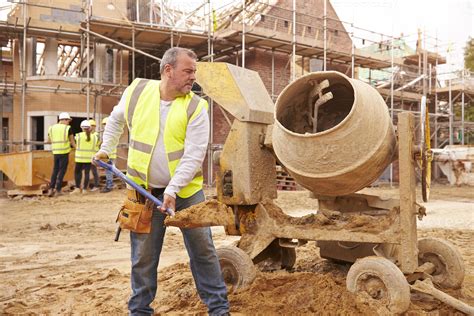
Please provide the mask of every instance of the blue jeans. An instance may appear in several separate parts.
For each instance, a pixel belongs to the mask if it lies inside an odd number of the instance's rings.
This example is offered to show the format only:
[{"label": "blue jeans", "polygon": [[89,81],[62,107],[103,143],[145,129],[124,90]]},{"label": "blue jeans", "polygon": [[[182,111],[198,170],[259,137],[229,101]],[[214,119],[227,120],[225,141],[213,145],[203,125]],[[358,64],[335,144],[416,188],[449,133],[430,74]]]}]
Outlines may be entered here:
[{"label": "blue jeans", "polygon": [[[106,175],[105,173],[106,179],[106,188],[108,189],[112,189],[113,187],[113,174],[111,170],[106,169]],[[109,163],[113,165],[114,165],[114,163],[115,159],[109,159]]]},{"label": "blue jeans", "polygon": [[[132,293],[128,303],[130,315],[151,315],[155,312],[150,306],[155,297],[157,289],[157,270],[166,228],[164,222],[165,215],[158,211],[154,211],[152,219],[152,225],[150,234],[130,233],[131,245],[131,258],[132,264],[131,279]],[[221,315],[229,311],[229,304],[227,298],[227,290],[222,276],[219,262],[213,242],[210,227],[194,228],[181,229],[186,249],[190,258],[191,271],[201,300],[207,305],[209,315]],[[177,197],[176,206],[177,211],[198,203],[205,200],[204,193],[200,191],[190,197],[185,199]],[[154,193],[161,200],[162,194]]]},{"label": "blue jeans", "polygon": [[57,192],[61,192],[62,185],[63,179],[67,170],[68,162],[69,158],[69,153],[65,154],[53,154],[54,162],[53,170],[51,178],[50,187],[52,189],[56,189]]},{"label": "blue jeans", "polygon": [[[99,177],[97,167],[93,164],[91,164],[90,172],[91,171],[92,171],[94,182],[93,188],[94,187],[99,187]],[[85,187],[85,189],[88,189],[88,187]]]}]

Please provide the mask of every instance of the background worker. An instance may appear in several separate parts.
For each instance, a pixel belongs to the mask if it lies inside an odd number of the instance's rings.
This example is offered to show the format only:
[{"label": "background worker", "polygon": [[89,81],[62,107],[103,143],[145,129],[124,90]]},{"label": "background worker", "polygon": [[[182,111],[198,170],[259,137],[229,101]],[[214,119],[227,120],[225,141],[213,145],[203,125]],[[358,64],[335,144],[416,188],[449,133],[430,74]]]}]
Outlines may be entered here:
[{"label": "background worker", "polygon": [[[93,164],[92,163],[90,167],[93,175],[93,181],[94,181],[91,187],[90,191],[97,191],[99,188],[99,181],[100,179],[98,173],[97,167]],[[95,134],[98,141],[100,139],[99,134],[96,130],[96,124],[95,120],[91,119],[89,121],[91,128],[91,133]],[[100,150],[99,149],[99,142],[97,142],[97,146],[96,151]]]},{"label": "background worker", "polygon": [[[196,56],[191,50],[175,47],[166,51],[160,64],[161,81],[138,79],[134,80],[124,93],[119,103],[108,118],[100,151],[95,155],[95,159],[107,160],[117,145],[126,123],[129,129],[130,141],[127,163],[127,176],[138,184],[150,189],[152,194],[163,201],[163,207],[153,212],[150,233],[130,233],[132,270],[131,275],[132,294],[127,305],[131,315],[151,315],[154,311],[150,305],[155,297],[157,289],[157,269],[166,229],[164,222],[166,208],[180,210],[206,200],[202,189],[203,179],[201,168],[209,141],[208,103],[190,91],[195,80]],[[222,277],[219,263],[209,226],[202,228],[181,228],[190,261],[191,270],[200,298],[207,306],[209,315],[227,315],[229,310],[226,287]]]},{"label": "background worker", "polygon": [[[75,138],[76,142],[75,163],[75,188],[72,194],[81,193],[85,193],[88,187],[89,181],[89,176],[91,165],[91,161],[96,151],[98,140],[96,133],[92,133],[90,124],[88,120],[83,120],[80,125],[82,132],[76,134]],[[84,182],[81,188],[82,176],[84,172]]]},{"label": "background worker", "polygon": [[49,127],[48,134],[48,143],[51,143],[54,160],[54,165],[51,178],[49,196],[51,197],[56,194],[58,195],[62,194],[61,191],[63,179],[67,169],[71,147],[75,147],[74,137],[70,126],[71,118],[67,112],[59,113],[59,122]]},{"label": "background worker", "polygon": [[[106,186],[99,192],[103,193],[107,193],[113,190],[113,174],[110,170],[106,170]],[[109,161],[113,166],[115,163],[115,161],[117,157],[117,148],[114,148],[112,152],[110,153],[109,157]],[[106,130],[105,129],[107,123],[108,117],[104,117],[102,121],[102,130]]]}]

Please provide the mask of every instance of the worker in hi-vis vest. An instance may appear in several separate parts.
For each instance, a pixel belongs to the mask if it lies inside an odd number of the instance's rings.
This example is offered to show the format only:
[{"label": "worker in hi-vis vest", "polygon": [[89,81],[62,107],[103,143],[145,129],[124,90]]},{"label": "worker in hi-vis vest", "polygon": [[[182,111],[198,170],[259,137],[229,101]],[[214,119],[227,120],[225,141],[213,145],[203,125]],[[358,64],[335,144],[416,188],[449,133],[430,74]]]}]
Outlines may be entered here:
[{"label": "worker in hi-vis vest", "polygon": [[[106,170],[106,186],[99,192],[103,193],[107,193],[112,191],[113,187],[113,175],[112,171],[108,170]],[[109,158],[109,163],[113,165],[115,164],[115,161],[117,157],[117,148],[116,148],[110,153]],[[102,129],[105,130],[105,127],[107,123],[108,117],[106,117],[102,119]]]},{"label": "worker in hi-vis vest", "polygon": [[[82,132],[75,135],[76,146],[75,157],[75,188],[70,194],[82,193],[86,193],[88,189],[90,168],[91,170],[92,159],[97,150],[98,139],[97,134],[92,132],[89,120],[83,120],[80,125]],[[84,181],[82,185],[82,175],[84,172]]]},{"label": "worker in hi-vis vest", "polygon": [[67,112],[59,113],[59,122],[49,127],[48,134],[48,141],[51,145],[54,158],[54,165],[50,183],[49,196],[52,197],[55,195],[62,195],[61,191],[63,179],[66,172],[69,160],[69,154],[71,150],[71,147],[75,148],[74,136],[70,127],[71,118]]},{"label": "worker in hi-vis vest", "polygon": [[[154,314],[151,304],[155,297],[157,289],[157,269],[165,233],[164,220],[166,216],[166,209],[180,210],[204,201],[202,166],[209,140],[209,122],[207,101],[194,94],[191,89],[196,78],[196,54],[189,49],[174,47],[164,53],[160,65],[161,81],[142,79],[135,79],[125,91],[119,103],[113,110],[107,121],[100,150],[94,157],[98,160],[107,160],[116,147],[125,125],[128,127],[130,140],[127,163],[127,177],[151,191],[154,196],[163,201],[163,206],[152,211],[150,233],[143,233],[143,229],[130,228],[131,250],[131,279],[132,291],[128,304],[130,315]],[[209,315],[226,315],[229,311],[227,292],[209,227],[181,228],[190,261],[191,270],[200,298],[207,306]],[[141,201],[142,197],[132,192],[129,196],[136,196],[135,200]]]},{"label": "worker in hi-vis vest", "polygon": [[[93,183],[91,188],[90,191],[95,191],[99,190],[99,177],[97,167],[93,164],[91,165],[91,169],[93,176]],[[89,121],[91,128],[91,133],[95,134],[98,140],[100,139],[99,134],[96,130],[96,121],[92,119],[89,119]],[[98,149],[99,151],[99,142],[97,142],[97,143],[96,153]]]}]

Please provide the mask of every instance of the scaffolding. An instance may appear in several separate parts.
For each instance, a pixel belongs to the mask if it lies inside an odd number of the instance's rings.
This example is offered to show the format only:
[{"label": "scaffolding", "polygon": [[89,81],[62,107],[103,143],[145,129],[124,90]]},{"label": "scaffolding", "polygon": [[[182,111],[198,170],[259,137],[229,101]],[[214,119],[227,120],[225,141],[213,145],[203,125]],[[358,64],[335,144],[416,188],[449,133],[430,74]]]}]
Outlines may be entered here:
[{"label": "scaffolding", "polygon": [[[396,124],[398,111],[411,111],[420,117],[421,96],[428,96],[431,123],[434,127],[432,137],[435,149],[448,144],[472,142],[474,123],[465,121],[465,109],[473,106],[474,90],[474,75],[464,70],[458,73],[452,73],[446,83],[441,82],[437,67],[447,61],[438,52],[438,42],[435,37],[435,52],[428,51],[427,44],[431,38],[417,34],[417,49],[414,54],[406,56],[395,56],[401,41],[409,36],[393,36],[357,27],[351,22],[343,21],[329,14],[329,1],[323,0],[323,12],[319,15],[298,11],[295,0],[286,8],[277,0],[238,0],[221,7],[213,8],[210,0],[204,0],[196,8],[189,10],[178,10],[167,0],[148,1],[143,0],[111,1],[92,5],[92,0],[82,0],[79,7],[53,5],[51,0],[46,5],[34,0],[24,0],[13,7],[8,21],[0,23],[0,41],[3,47],[14,42],[19,46],[19,65],[20,81],[2,77],[3,94],[15,95],[21,93],[20,110],[21,132],[20,139],[9,140],[9,144],[18,144],[21,150],[27,149],[32,142],[25,137],[25,98],[28,92],[85,95],[87,117],[95,116],[98,109],[90,103],[104,96],[119,98],[130,81],[138,76],[157,79],[161,54],[169,47],[178,46],[192,48],[201,61],[228,61],[245,68],[247,55],[256,49],[271,55],[270,94],[274,101],[278,94],[277,84],[275,60],[276,54],[287,55],[290,76],[284,84],[313,69],[310,63],[314,60],[322,61],[316,70],[339,69],[354,79],[362,69],[368,69],[369,74],[365,81],[374,86],[385,99],[392,119]],[[46,43],[49,37],[61,40],[58,54],[59,68],[57,76],[74,79],[80,85],[76,88],[36,84],[27,70],[28,38],[42,39]],[[98,45],[105,43],[114,48],[114,54],[120,57],[119,78],[111,82],[97,81],[91,74]],[[31,25],[31,8],[38,8],[63,11],[65,15],[76,17],[78,21],[76,29]],[[210,101],[211,137],[208,153],[208,182],[212,185],[212,152],[220,146],[213,141],[213,109],[215,105]],[[356,48],[354,41],[360,41],[378,46],[378,50],[374,52]],[[39,77],[46,77],[44,66],[46,62],[44,49],[38,60]],[[333,43],[335,37],[350,40],[350,51]],[[124,80],[123,56],[129,56],[128,80]],[[371,77],[375,71],[387,74],[384,78],[378,79]],[[461,109],[460,120],[456,119],[455,107],[459,104]],[[4,129],[0,122],[0,138],[4,144]],[[99,10],[98,6],[106,7],[112,14]],[[453,137],[455,131],[459,130],[460,138]],[[108,13],[104,16],[97,14],[94,10]],[[393,180],[393,170],[391,166],[389,180]],[[367,36],[354,35],[365,32]],[[0,113],[4,113],[2,101]],[[223,109],[225,119],[230,123]]]}]

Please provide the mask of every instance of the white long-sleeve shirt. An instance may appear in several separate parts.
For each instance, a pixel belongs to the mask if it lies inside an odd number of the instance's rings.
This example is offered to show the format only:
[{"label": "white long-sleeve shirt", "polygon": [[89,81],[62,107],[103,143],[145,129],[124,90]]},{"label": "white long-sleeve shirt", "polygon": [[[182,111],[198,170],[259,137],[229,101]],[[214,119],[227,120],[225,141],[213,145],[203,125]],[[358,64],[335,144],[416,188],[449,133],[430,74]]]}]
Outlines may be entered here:
[{"label": "white long-sleeve shirt", "polygon": [[[160,100],[160,129],[156,144],[152,153],[149,174],[149,186],[155,188],[166,188],[165,193],[173,197],[193,179],[197,171],[201,168],[207,149],[209,138],[209,116],[204,106],[201,111],[187,126],[184,148],[184,152],[172,178],[169,172],[163,138],[165,123],[170,106],[172,102]],[[100,150],[104,152],[109,156],[118,144],[126,122],[124,117],[127,89],[123,94],[119,103],[114,108],[107,122],[103,135],[103,141]]]}]

